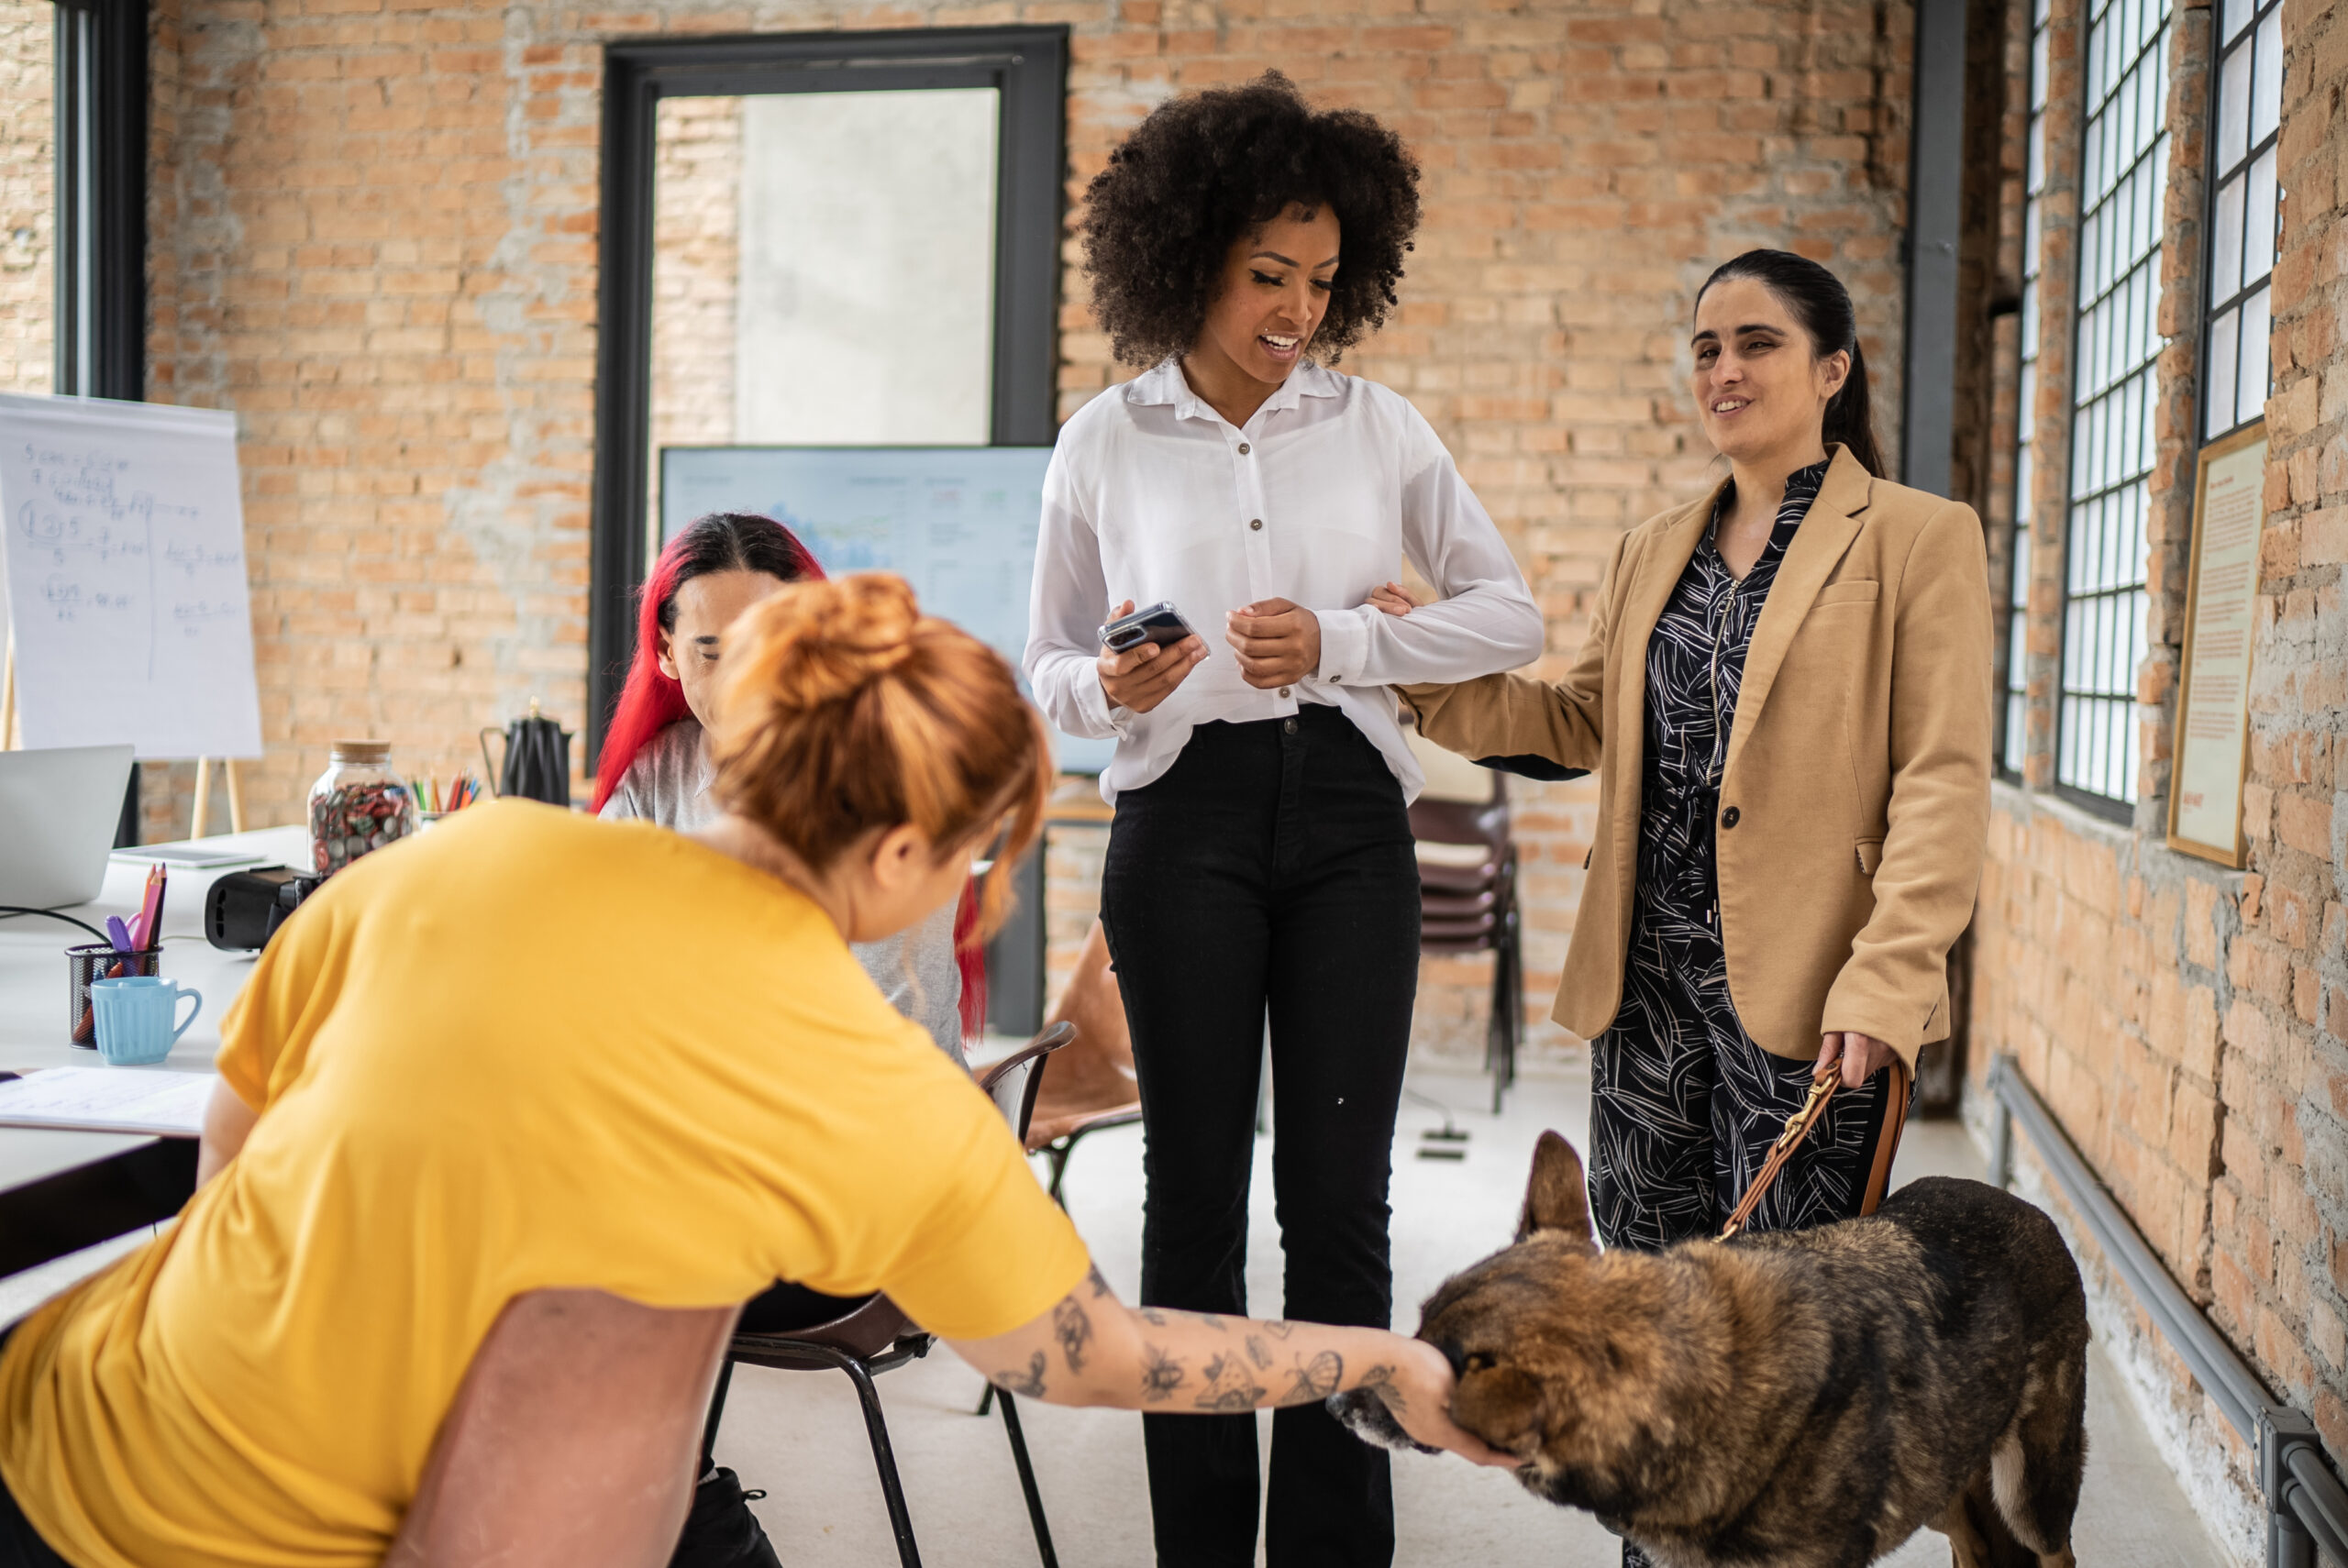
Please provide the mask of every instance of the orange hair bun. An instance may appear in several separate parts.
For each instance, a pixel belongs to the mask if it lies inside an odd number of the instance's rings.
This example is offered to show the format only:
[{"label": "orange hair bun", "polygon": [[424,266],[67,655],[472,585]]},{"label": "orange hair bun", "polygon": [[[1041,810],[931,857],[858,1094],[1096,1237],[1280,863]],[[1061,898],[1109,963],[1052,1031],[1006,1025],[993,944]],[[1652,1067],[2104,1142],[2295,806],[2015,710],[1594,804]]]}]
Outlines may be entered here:
[{"label": "orange hair bun", "polygon": [[[725,808],[758,823],[818,871],[867,834],[911,823],[944,855],[967,850],[975,839],[1005,829],[996,864],[1013,863],[1039,833],[1050,773],[1048,734],[1002,657],[951,622],[923,615],[910,585],[892,574],[873,573],[790,585],[748,609],[726,634],[711,749],[717,771],[713,791]],[[980,900],[982,931],[999,924],[1007,879],[990,876]]]}]

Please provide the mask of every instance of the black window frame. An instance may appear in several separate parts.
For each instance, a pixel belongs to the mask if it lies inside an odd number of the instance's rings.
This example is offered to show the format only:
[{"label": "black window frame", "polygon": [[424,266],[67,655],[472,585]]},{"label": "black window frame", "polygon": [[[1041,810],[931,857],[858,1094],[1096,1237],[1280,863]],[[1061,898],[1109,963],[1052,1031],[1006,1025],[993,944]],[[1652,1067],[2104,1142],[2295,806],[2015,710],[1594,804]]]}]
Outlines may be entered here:
[{"label": "black window frame", "polygon": [[[2231,45],[2224,35],[2226,0],[2216,0],[2210,6],[2209,67],[2201,214],[2201,270],[2194,284],[2199,301],[2193,440],[2196,450],[2216,444],[2265,416],[2233,420],[2214,434],[2210,433],[2211,391],[2212,337],[2221,318],[2242,310],[2253,295],[2271,285],[2275,265],[2281,260],[2280,235],[2286,194],[2277,169],[2276,213],[2278,232],[2276,253],[2267,271],[2253,282],[2237,278],[2234,293],[2221,303],[2210,297],[2216,275],[2219,223],[2217,209],[2223,183],[2239,172],[2245,180],[2263,153],[2278,147],[2283,117],[2265,139],[2246,140],[2246,149],[2236,163],[2220,166],[2221,118],[2225,107],[2221,77],[2228,56],[2237,50],[2254,50],[2260,28],[2267,16],[2280,11],[2283,0],[2252,0],[2252,19]],[[2267,380],[2271,393],[2274,371],[2270,358]],[[2238,360],[2243,348],[2238,337],[2234,350]],[[2288,72],[2287,50],[2281,70]]]},{"label": "black window frame", "polygon": [[[2105,305],[2120,304],[2129,274],[2103,281],[2090,295],[2090,269],[2100,269],[2110,243],[2108,218],[2135,173],[2167,156],[2160,144],[2172,135],[2164,116],[2175,63],[2172,53],[2176,12],[2191,0],[2084,0],[2077,17],[2081,83],[2069,335],[2061,613],[2052,720],[2052,790],[2056,796],[2116,824],[2132,825],[2146,798],[2133,792],[2141,782],[2142,757],[2126,796],[2107,794],[2066,778],[2066,747],[2074,742],[2072,700],[2136,708],[2133,676],[2143,665],[2144,646],[2138,645],[2129,690],[2117,695],[2072,686],[2072,673],[2088,655],[2073,647],[2080,630],[2073,607],[2089,601],[2128,606],[2149,621],[2149,550],[2137,564],[2135,586],[2077,590],[2073,579],[2082,547],[2081,513],[2137,485],[2149,483],[2150,469],[2133,479],[2099,479],[2083,497],[2081,464],[2095,462],[2092,447],[2083,456],[2082,444],[2096,439],[2099,405],[2118,395],[2124,412],[2126,381],[2147,375],[2142,416],[2149,426],[2159,384],[2157,346],[2137,367],[2081,402],[2080,390],[2100,365],[2090,340]],[[2119,82],[2096,82],[2098,10],[2132,14],[2139,5],[2165,7],[2157,27],[2124,58],[2116,52],[2105,63],[2118,68]],[[2103,144],[2096,122],[2109,112],[2116,125],[2148,124],[2153,127],[2143,149],[2098,195],[2094,166]],[[2147,194],[2152,247],[2129,265],[2128,274],[2143,270],[2150,281],[2147,293],[2165,293],[2155,259],[2165,244],[2163,214],[2167,182],[2165,176]],[[2128,77],[2154,59],[2160,63],[2148,119],[2131,119],[2123,106]],[[2148,300],[2143,324],[2148,335],[2158,337],[2159,301]],[[2148,534],[2149,518],[2138,517],[2138,537]]]},{"label": "black window frame", "polygon": [[[149,17],[147,0],[55,0],[52,25],[54,194],[51,392],[141,402],[146,395]],[[115,839],[117,848],[139,845],[141,767],[133,762]]]},{"label": "black window frame", "polygon": [[634,648],[634,602],[648,554],[654,138],[660,98],[991,86],[999,92],[993,384],[990,445],[1051,446],[1057,436],[1058,312],[1066,166],[1065,132],[1069,29],[1059,25],[620,40],[606,45],[602,147],[602,253],[593,480],[592,492],[588,705],[585,757],[592,776],[607,722]]},{"label": "black window frame", "polygon": [[141,400],[145,397],[146,249],[149,20],[146,0],[56,0],[53,21],[54,142],[56,163],[52,391],[59,394]]}]

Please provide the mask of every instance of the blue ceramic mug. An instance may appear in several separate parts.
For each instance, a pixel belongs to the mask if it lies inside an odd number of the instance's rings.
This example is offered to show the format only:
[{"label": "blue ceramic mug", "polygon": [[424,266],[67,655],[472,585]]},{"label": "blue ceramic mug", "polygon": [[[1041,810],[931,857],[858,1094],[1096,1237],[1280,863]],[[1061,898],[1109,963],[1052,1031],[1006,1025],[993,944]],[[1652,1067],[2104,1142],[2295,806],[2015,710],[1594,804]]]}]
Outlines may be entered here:
[{"label": "blue ceramic mug", "polygon": [[[202,1009],[201,993],[160,977],[127,977],[94,980],[90,987],[97,1047],[103,1059],[110,1065],[149,1065],[165,1060],[180,1035],[191,1025]],[[182,999],[195,1003],[183,1021],[174,1021]]]}]

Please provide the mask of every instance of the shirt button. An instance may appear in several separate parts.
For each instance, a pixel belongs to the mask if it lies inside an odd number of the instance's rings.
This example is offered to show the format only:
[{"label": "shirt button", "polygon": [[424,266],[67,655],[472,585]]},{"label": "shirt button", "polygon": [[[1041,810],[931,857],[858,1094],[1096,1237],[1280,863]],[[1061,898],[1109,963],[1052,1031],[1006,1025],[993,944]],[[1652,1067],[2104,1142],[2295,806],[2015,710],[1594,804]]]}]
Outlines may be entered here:
[{"label": "shirt button", "polygon": [[1264,525],[1261,518],[1252,519],[1249,525],[1252,531],[1260,531]]},{"label": "shirt button", "polygon": [[[1279,690],[1279,695],[1284,699],[1291,696],[1292,689],[1289,687],[1283,687]],[[1293,727],[1292,721],[1290,727]]]},{"label": "shirt button", "polygon": [[1737,807],[1730,806],[1722,813],[1720,823],[1723,829],[1733,829],[1741,819],[1741,812]]},{"label": "shirt button", "polygon": [[1293,717],[1289,717],[1283,721],[1283,732],[1289,734],[1294,734],[1297,729],[1297,720]]},{"label": "shirt button", "polygon": [[1244,441],[1236,447],[1240,455],[1248,455],[1251,451],[1251,446]]}]

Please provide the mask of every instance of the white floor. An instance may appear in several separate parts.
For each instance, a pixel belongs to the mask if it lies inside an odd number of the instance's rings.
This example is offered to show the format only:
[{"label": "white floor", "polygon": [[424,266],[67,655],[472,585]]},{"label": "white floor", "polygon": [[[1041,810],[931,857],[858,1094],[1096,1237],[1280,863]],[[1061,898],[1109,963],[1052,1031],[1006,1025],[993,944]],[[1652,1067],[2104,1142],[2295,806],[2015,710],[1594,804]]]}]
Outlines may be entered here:
[{"label": "white floor", "polygon": [[[1533,1142],[1545,1126],[1582,1143],[1587,1083],[1552,1080],[1520,1083],[1503,1117],[1483,1114],[1489,1089],[1479,1078],[1413,1076],[1413,1095],[1451,1105],[1454,1122],[1472,1134],[1463,1162],[1417,1159],[1422,1132],[1443,1125],[1443,1113],[1415,1099],[1406,1104],[1398,1143],[1393,1198],[1398,1326],[1415,1326],[1416,1306],[1448,1273],[1504,1244],[1513,1225]],[[718,1456],[770,1496],[757,1507],[787,1568],[847,1563],[881,1568],[897,1561],[857,1406],[842,1376],[738,1369]],[[947,1351],[879,1380],[925,1562],[939,1568],[1034,1564],[1036,1553],[1001,1423],[973,1416],[981,1382]],[[1395,1456],[1400,1563],[1507,1568],[1594,1568],[1619,1561],[1619,1546],[1591,1520],[1530,1497],[1508,1475],[1439,1458]],[[1122,1412],[1075,1411],[1022,1403],[1059,1559],[1070,1568],[1140,1568],[1152,1561],[1139,1419]],[[2090,1374],[2091,1470],[2074,1543],[2088,1568],[2217,1568],[2218,1554],[2122,1401],[2099,1351]],[[1102,1133],[1081,1146],[1069,1173],[1070,1209],[1108,1278],[1128,1300],[1137,1286],[1141,1188],[1138,1128]],[[1278,1312],[1279,1264],[1266,1140],[1258,1143],[1250,1253],[1251,1300],[1258,1314]],[[1901,1153],[1900,1176],[1982,1174],[1977,1154],[1954,1123],[1915,1124]],[[1925,1532],[1888,1560],[1905,1568],[1948,1561],[1943,1539]]]}]

